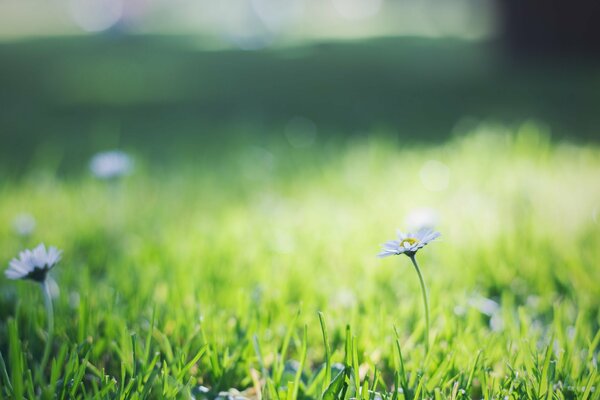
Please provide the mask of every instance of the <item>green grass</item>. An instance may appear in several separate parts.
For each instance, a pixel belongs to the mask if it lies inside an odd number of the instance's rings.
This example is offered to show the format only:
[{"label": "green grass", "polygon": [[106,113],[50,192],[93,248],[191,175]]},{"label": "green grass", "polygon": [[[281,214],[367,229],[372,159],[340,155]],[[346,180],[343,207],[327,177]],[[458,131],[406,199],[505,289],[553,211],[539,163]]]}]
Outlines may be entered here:
[{"label": "green grass", "polygon": [[[294,149],[276,135],[239,139],[217,153],[153,164],[138,148],[127,149],[137,156],[136,173],[120,182],[100,182],[89,176],[85,163],[65,175],[34,165],[20,177],[0,184],[0,258],[5,265],[19,250],[43,242],[64,249],[64,258],[52,273],[61,290],[55,301],[56,327],[50,363],[44,371],[39,369],[47,332],[41,290],[32,282],[0,280],[0,398],[215,398],[219,392],[238,390],[251,399],[350,399],[455,399],[478,398],[595,399],[600,394],[598,371],[600,296],[600,215],[600,147],[555,142],[529,123],[509,133],[502,127],[484,126],[439,145],[405,144],[394,136],[373,134],[345,139],[321,137],[313,148]],[[392,238],[412,209],[425,206],[439,210],[442,238],[417,254],[429,291],[431,315],[431,350],[425,354],[423,309],[418,279],[407,257],[375,258],[380,243]],[[431,158],[447,165],[450,175],[448,187],[438,192],[425,189],[420,179],[422,165]],[[11,231],[12,218],[20,211],[32,212],[39,225],[31,238],[20,238]],[[481,303],[488,298],[499,304],[492,316]]]}]

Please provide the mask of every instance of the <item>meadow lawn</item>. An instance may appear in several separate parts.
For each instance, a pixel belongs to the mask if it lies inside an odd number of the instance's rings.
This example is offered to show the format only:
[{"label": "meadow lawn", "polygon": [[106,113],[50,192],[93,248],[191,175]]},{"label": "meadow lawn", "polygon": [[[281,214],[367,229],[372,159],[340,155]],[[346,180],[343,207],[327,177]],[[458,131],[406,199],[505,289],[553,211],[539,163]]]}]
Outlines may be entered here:
[{"label": "meadow lawn", "polygon": [[[585,66],[565,73],[563,68],[517,68],[493,61],[487,47],[450,41],[392,39],[257,51],[202,51],[183,39],[106,37],[49,39],[0,44],[0,264],[5,268],[20,251],[42,242],[63,249],[63,258],[53,270],[55,330],[51,342],[51,360],[43,370],[40,366],[48,336],[43,297],[35,282],[0,279],[0,398],[219,399],[243,397],[253,399],[599,399],[598,360],[600,345],[600,149],[595,138],[600,124],[596,69]],[[425,350],[425,320],[418,277],[407,256],[376,258],[380,245],[421,220],[434,221],[442,236],[416,254],[429,291],[431,322],[430,351]],[[115,181],[96,179],[88,168],[94,152],[115,148],[129,152],[135,164],[131,174]],[[27,236],[14,231],[24,212],[35,218],[35,229]]]},{"label": "meadow lawn", "polygon": [[[283,137],[272,136],[258,144],[232,146],[217,155],[171,163],[158,169],[138,156],[133,174],[118,181],[99,181],[82,164],[80,174],[66,177],[39,170],[1,184],[0,251],[5,264],[22,249],[43,242],[63,248],[63,258],[51,274],[61,288],[55,299],[56,329],[51,363],[45,372],[37,370],[46,335],[44,309],[40,291],[33,282],[1,280],[0,395],[5,398],[42,397],[168,398],[210,398],[234,388],[248,397],[279,398],[320,398],[332,380],[331,390],[322,398],[559,398],[597,398],[600,288],[598,209],[600,202],[600,148],[552,142],[535,124],[524,124],[513,131],[483,124],[440,145],[406,145],[396,138],[374,134],[348,139],[322,139],[310,148],[293,148]],[[443,237],[417,253],[431,297],[431,351],[425,355],[423,312],[417,277],[407,257],[376,258],[380,243],[392,238],[413,210],[425,207],[436,211]],[[10,222],[21,211],[34,215],[38,226],[30,238],[16,236]],[[328,331],[325,345],[322,326]]]}]

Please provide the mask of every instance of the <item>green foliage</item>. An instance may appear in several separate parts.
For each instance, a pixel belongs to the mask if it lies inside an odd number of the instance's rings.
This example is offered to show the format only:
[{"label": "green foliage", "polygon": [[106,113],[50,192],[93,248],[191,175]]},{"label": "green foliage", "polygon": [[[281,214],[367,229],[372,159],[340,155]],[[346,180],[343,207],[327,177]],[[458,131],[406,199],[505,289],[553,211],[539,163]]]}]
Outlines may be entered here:
[{"label": "green foliage", "polygon": [[[39,366],[46,339],[44,309],[39,290],[29,282],[0,281],[0,398],[206,399],[243,397],[286,400],[319,399],[461,399],[474,398],[595,399],[600,394],[598,371],[600,296],[600,232],[598,225],[600,198],[600,149],[553,142],[530,123],[510,135],[488,125],[437,146],[408,146],[390,136],[376,134],[344,140],[319,138],[313,148],[294,149],[278,136],[264,137],[249,147],[247,139],[222,150],[219,157],[164,161],[158,165],[138,158],[135,173],[121,181],[101,183],[82,171],[59,177],[36,168],[17,180],[1,183],[0,254],[4,264],[24,247],[43,241],[64,249],[64,259],[51,273],[61,288],[55,302],[56,326],[50,362],[44,371]],[[426,354],[423,340],[425,327],[418,280],[407,257],[375,258],[380,242],[390,239],[412,209],[425,206],[438,210],[443,238],[418,253],[431,304],[431,348]],[[25,210],[37,218],[37,230],[28,238],[19,237],[10,230],[13,216]],[[429,177],[422,167],[430,159],[445,164],[449,180],[432,191],[426,189]]]}]

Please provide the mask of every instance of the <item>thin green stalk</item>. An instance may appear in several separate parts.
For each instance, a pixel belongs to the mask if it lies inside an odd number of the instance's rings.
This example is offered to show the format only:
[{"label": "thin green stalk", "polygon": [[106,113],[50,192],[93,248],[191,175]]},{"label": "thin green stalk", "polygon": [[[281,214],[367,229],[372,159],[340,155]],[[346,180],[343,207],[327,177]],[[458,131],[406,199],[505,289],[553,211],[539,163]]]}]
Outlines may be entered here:
[{"label": "thin green stalk", "polygon": [[45,305],[47,316],[47,323],[48,327],[47,336],[43,357],[41,362],[40,369],[43,376],[44,372],[49,358],[52,345],[53,338],[54,332],[54,318],[53,307],[48,279],[45,279],[42,284],[42,290],[44,295]]},{"label": "thin green stalk", "polygon": [[414,254],[409,256],[413,264],[418,275],[421,287],[424,306],[425,312],[426,324],[425,339],[425,343],[426,353],[429,353],[429,310],[427,290],[419,267]]}]

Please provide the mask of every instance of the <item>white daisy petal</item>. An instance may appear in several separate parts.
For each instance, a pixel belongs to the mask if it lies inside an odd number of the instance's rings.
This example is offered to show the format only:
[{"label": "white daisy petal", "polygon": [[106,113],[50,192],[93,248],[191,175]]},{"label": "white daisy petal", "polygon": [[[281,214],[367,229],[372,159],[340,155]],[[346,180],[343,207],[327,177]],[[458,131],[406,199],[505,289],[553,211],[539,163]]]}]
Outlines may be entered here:
[{"label": "white daisy petal", "polygon": [[15,280],[18,279],[22,278],[24,275],[14,270],[9,269],[5,271],[5,276],[9,279]]},{"label": "white daisy petal", "polygon": [[434,232],[428,229],[426,230],[422,230],[417,233],[421,241],[427,241],[427,238]]},{"label": "white daisy petal", "polygon": [[421,228],[413,234],[416,239],[421,240],[429,233],[430,230],[427,228]]},{"label": "white daisy petal", "polygon": [[396,231],[398,239],[400,242],[407,238],[408,236],[408,235],[403,233],[402,231],[398,230]]},{"label": "white daisy petal", "polygon": [[427,239],[428,242],[436,239],[441,236],[441,233],[436,231],[432,232],[431,232]]},{"label": "white daisy petal", "polygon": [[52,265],[56,264],[61,258],[61,254],[62,252],[55,247],[52,246],[48,248],[47,264]]},{"label": "white daisy petal", "polygon": [[385,242],[382,246],[385,248],[389,248],[394,249],[399,248],[397,247],[401,244],[399,242],[394,240],[395,241],[391,241]]},{"label": "white daisy petal", "polygon": [[20,262],[19,260],[14,259],[8,264],[10,265],[10,269],[16,271],[16,272],[26,274],[28,270],[27,266]]}]

